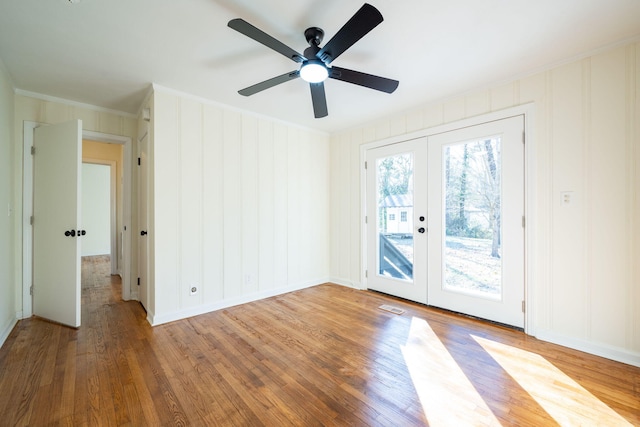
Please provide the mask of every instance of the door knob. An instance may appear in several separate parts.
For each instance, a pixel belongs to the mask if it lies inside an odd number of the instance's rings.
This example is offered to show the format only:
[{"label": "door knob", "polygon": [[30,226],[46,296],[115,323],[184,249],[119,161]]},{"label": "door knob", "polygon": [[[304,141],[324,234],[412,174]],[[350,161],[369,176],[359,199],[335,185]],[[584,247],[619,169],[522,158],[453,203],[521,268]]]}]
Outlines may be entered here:
[{"label": "door knob", "polygon": [[145,232],[144,230],[139,233],[141,234],[139,235],[144,236],[148,234],[146,230]]},{"label": "door knob", "polygon": [[76,233],[76,231],[74,230],[69,230],[64,232],[65,236],[70,237],[68,236],[75,237]]},{"label": "door knob", "polygon": [[418,232],[421,233],[425,233],[426,229],[424,227],[420,227],[419,229],[418,227]]},{"label": "door knob", "polygon": [[82,236],[86,235],[86,231],[84,230],[78,230],[77,233],[78,236]]}]

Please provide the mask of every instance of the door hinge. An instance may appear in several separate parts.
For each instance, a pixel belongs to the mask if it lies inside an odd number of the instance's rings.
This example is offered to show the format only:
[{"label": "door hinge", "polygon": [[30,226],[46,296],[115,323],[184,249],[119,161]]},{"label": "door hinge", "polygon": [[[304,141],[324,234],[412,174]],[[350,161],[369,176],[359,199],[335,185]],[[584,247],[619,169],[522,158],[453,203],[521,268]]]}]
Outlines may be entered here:
[{"label": "door hinge", "polygon": [[365,278],[368,278],[368,270],[365,270]]},{"label": "door hinge", "polygon": [[526,224],[525,216],[522,216],[522,227],[525,228]]},{"label": "door hinge", "polygon": [[142,165],[141,164],[141,158],[139,157],[138,156],[137,161],[138,166]]},{"label": "door hinge", "polygon": [[32,297],[33,293],[33,286],[34,285],[30,286],[30,294]]},{"label": "door hinge", "polygon": [[31,146],[31,155],[35,155],[36,150],[35,146]]},{"label": "door hinge", "polygon": [[526,138],[526,134],[524,130],[522,133],[522,143],[525,144]]},{"label": "door hinge", "polygon": [[138,276],[137,281],[137,285],[140,286],[140,279]]},{"label": "door hinge", "polygon": [[32,216],[30,216],[30,225],[33,225],[34,223],[34,217]]},{"label": "door hinge", "polygon": [[525,313],[525,309],[526,305],[525,306],[525,302],[523,299],[522,304],[522,312]]},{"label": "door hinge", "polygon": [[368,216],[365,216],[365,224],[368,224]]},{"label": "door hinge", "polygon": [[367,165],[367,161],[365,161],[364,164],[364,168],[367,169],[368,163]]}]

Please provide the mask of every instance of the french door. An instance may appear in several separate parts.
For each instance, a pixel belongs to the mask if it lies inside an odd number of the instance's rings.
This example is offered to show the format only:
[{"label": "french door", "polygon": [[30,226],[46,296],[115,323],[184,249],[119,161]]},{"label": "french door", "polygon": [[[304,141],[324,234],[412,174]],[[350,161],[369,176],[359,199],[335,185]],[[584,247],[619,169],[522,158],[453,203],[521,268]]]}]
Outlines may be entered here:
[{"label": "french door", "polygon": [[427,171],[427,138],[381,147],[367,151],[367,216],[368,266],[368,288],[418,302],[427,303],[426,274],[427,252],[427,201],[426,197]]},{"label": "french door", "polygon": [[523,303],[524,299],[524,167],[523,116],[518,116],[441,134],[429,138],[429,212],[430,216],[428,290],[428,304],[518,327],[524,327]]},{"label": "french door", "polygon": [[367,251],[368,288],[439,307],[518,327],[524,327],[523,303],[524,299],[524,175],[523,116],[509,118],[439,134],[421,139],[367,150]]}]

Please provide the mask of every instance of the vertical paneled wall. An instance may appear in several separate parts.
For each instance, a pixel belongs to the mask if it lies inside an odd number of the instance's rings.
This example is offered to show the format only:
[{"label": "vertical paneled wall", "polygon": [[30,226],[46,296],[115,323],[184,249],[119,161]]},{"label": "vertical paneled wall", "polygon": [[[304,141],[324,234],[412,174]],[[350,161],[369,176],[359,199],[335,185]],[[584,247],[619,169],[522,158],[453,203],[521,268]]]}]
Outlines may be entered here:
[{"label": "vertical paneled wall", "polygon": [[2,61],[0,59],[0,347],[13,327],[18,317],[16,313],[22,310],[15,307],[15,297],[17,290],[15,285],[14,264],[16,264],[12,245],[15,238],[20,235],[14,232],[15,207],[13,182],[12,141],[13,103],[14,96],[11,81]]},{"label": "vertical paneled wall", "polygon": [[[534,296],[535,324],[533,328],[539,337],[635,364],[640,365],[640,111],[638,96],[640,80],[640,45],[637,41],[520,80],[412,111],[333,135],[331,139],[331,275],[333,280],[358,287],[361,282],[361,225],[363,213],[354,201],[360,199],[360,170],[359,145],[368,142],[428,129],[435,126],[531,102],[535,103],[535,115],[531,129],[534,140],[529,163],[533,168],[528,171],[529,189],[534,197],[529,212],[535,220],[532,251],[528,268],[532,269]],[[572,204],[562,204],[563,192],[572,192]]]},{"label": "vertical paneled wall", "polygon": [[[324,282],[329,275],[329,136],[217,106],[195,98],[156,87],[153,98],[153,139],[152,143],[153,175],[153,208],[152,231],[155,299],[152,323],[157,324],[213,310],[222,307]],[[199,289],[193,296],[189,291],[192,287]]]}]

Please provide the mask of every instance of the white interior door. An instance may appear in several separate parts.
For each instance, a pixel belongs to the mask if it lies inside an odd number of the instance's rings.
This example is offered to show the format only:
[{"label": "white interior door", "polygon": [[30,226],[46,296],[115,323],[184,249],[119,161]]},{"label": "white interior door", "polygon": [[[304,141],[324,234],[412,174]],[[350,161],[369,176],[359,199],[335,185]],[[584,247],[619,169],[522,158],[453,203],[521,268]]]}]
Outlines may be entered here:
[{"label": "white interior door", "polygon": [[524,146],[523,142],[524,116],[517,116],[429,137],[429,174],[429,241],[428,304],[518,327],[524,327],[524,231],[523,226],[524,204]]},{"label": "white interior door", "polygon": [[367,288],[423,303],[427,302],[426,270],[427,266],[426,240],[427,236],[426,229],[427,223],[426,188],[427,145],[424,139],[367,150],[367,241],[369,242],[367,251]]},{"label": "white interior door", "polygon": [[147,272],[148,266],[148,240],[147,236],[148,224],[148,162],[147,158],[148,144],[148,136],[146,133],[139,144],[140,149],[139,158],[139,165],[138,169],[139,173],[138,181],[139,185],[138,194],[138,210],[139,214],[138,221],[139,228],[138,239],[138,251],[139,299],[144,308],[148,310],[148,288],[147,284],[148,276]]},{"label": "white interior door", "polygon": [[59,323],[78,328],[81,323],[81,254],[80,250],[81,212],[80,196],[81,192],[82,132],[82,122],[77,120],[61,124],[35,128],[34,182],[33,263],[33,307],[35,315]]}]

